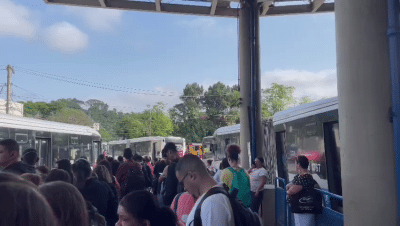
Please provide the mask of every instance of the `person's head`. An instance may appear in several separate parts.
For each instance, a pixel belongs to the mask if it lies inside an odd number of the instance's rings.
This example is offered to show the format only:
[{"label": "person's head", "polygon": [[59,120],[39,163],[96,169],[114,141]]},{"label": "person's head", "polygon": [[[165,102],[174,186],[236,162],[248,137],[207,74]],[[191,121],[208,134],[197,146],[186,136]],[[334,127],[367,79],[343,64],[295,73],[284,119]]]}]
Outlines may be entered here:
[{"label": "person's head", "polygon": [[37,150],[33,149],[34,148],[30,148],[23,151],[21,159],[25,164],[32,165],[32,166],[36,164],[39,160]]},{"label": "person's head", "polygon": [[127,149],[124,149],[123,157],[127,160],[131,160],[133,155],[132,152],[133,151],[129,148],[125,148]]},{"label": "person's head", "polygon": [[212,166],[213,160],[209,159],[208,161],[207,159],[207,166],[210,167]]},{"label": "person's head", "polygon": [[134,191],[125,196],[121,201],[118,208],[119,221],[117,222],[116,226],[175,226],[177,221],[176,217],[172,210],[167,207],[162,207],[160,208],[154,199],[152,194],[147,191]]},{"label": "person's head", "polygon": [[151,161],[151,157],[147,156],[144,156],[143,159],[144,162],[147,163]]},{"label": "person's head", "polygon": [[70,160],[66,159],[62,159],[56,162],[57,164],[57,168],[60,169],[67,171],[68,173],[72,173],[72,166]]},{"label": "person's head", "polygon": [[93,171],[97,175],[98,179],[107,183],[110,184],[112,183],[112,178],[110,173],[107,168],[103,165],[99,165],[95,167]]},{"label": "person's head", "polygon": [[184,185],[188,192],[197,197],[201,196],[200,187],[206,183],[208,183],[210,178],[213,180],[209,174],[205,165],[201,159],[197,155],[188,154],[180,158],[176,166],[176,176],[179,182]]},{"label": "person's head", "polygon": [[56,219],[50,206],[43,196],[38,192],[36,187],[30,183],[14,182],[5,182],[0,184],[0,211],[1,215],[0,220],[0,225],[15,226],[21,225],[28,226],[55,226],[60,225]]},{"label": "person's head", "polygon": [[90,164],[87,160],[83,159],[79,159],[75,161],[75,162],[72,166],[72,170],[78,182],[79,181],[86,181],[86,179],[90,177],[92,172],[90,165]]},{"label": "person's head", "polygon": [[111,179],[113,175],[112,176],[111,163],[109,161],[105,160],[102,161],[98,163],[98,165],[102,165],[106,167],[109,173]]},{"label": "person's head", "polygon": [[256,157],[255,162],[254,160],[255,164],[255,167],[258,168],[263,168],[264,166],[264,158],[260,157]]},{"label": "person's head", "polygon": [[117,160],[122,163],[123,161],[123,156],[119,156],[118,155]]},{"label": "person's head", "polygon": [[40,174],[47,175],[49,172],[49,168],[45,166],[39,166],[38,165],[37,170]]},{"label": "person's head", "polygon": [[45,198],[50,205],[56,217],[60,223],[60,226],[88,226],[89,222],[87,209],[86,208],[86,204],[83,197],[77,188],[76,188],[71,184],[65,182],[59,181],[47,183],[39,187],[39,191]]},{"label": "person's head", "polygon": [[162,150],[162,156],[168,160],[171,161],[179,157],[176,145],[175,144],[171,142],[167,142],[163,149]]},{"label": "person's head", "polygon": [[296,159],[295,164],[296,162],[296,170],[307,170],[309,165],[309,161],[307,157],[302,155],[299,155]]},{"label": "person's head", "polygon": [[4,139],[0,141],[0,167],[2,167],[4,168],[16,162],[18,162],[19,154],[19,145],[15,140],[11,139]]},{"label": "person's head", "polygon": [[40,186],[42,183],[43,185],[43,181],[41,176],[37,174],[29,173],[25,173],[21,175],[21,177],[28,181],[29,181],[36,185],[36,186]]},{"label": "person's head", "polygon": [[138,154],[135,153],[133,157],[133,160],[137,162],[142,162],[143,161],[143,157]]},{"label": "person's head", "polygon": [[239,160],[239,155],[241,151],[240,147],[238,145],[232,144],[233,145],[228,145],[227,149],[228,161],[231,166],[232,166],[232,163],[236,164]]},{"label": "person's head", "polygon": [[115,158],[109,156],[105,159],[107,159],[107,161],[111,163],[114,159]]},{"label": "person's head", "polygon": [[68,172],[62,169],[54,169],[50,171],[50,172],[47,176],[45,181],[46,183],[56,181],[63,181],[68,183],[72,183],[72,180]]},{"label": "person's head", "polygon": [[220,164],[220,170],[222,170],[229,167],[230,166],[227,158],[223,158]]},{"label": "person's head", "polygon": [[119,167],[120,163],[118,160],[113,160],[113,162],[111,162],[111,165],[112,175],[115,176]]},{"label": "person's head", "polygon": [[97,158],[96,163],[98,163],[106,158],[105,157],[103,154],[100,154]]}]

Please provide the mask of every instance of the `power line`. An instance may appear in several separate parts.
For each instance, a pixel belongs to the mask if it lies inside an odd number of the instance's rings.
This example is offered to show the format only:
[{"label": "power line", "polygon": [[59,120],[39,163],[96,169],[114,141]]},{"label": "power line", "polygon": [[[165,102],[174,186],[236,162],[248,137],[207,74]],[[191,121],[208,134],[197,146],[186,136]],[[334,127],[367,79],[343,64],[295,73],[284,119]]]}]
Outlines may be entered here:
[{"label": "power line", "polygon": [[39,75],[40,74],[50,76],[55,78],[59,78],[65,80],[73,80],[79,82],[87,83],[90,84],[94,84],[96,88],[96,86],[100,86],[104,88],[106,86],[115,88],[111,90],[120,91],[124,91],[120,89],[125,89],[139,91],[133,93],[144,92],[160,93],[171,96],[173,95],[177,95],[178,93],[170,91],[162,91],[146,90],[128,87],[117,86],[113,85],[99,83],[82,80],[68,77],[64,76],[61,76],[43,72],[35,71],[36,70],[27,69],[19,67],[15,67],[21,69],[21,71],[35,73],[35,75]]}]

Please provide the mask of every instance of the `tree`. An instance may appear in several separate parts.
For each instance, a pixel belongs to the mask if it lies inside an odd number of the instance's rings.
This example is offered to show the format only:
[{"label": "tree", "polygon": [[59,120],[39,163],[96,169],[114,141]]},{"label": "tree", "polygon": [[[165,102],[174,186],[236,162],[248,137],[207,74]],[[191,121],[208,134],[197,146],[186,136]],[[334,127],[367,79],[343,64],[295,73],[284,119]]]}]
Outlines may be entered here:
[{"label": "tree", "polygon": [[133,113],[132,114],[123,116],[123,117],[120,121],[116,126],[116,134],[124,139],[128,139],[142,137],[146,136],[146,131],[147,133],[146,127],[141,116],[137,114]]},{"label": "tree", "polygon": [[[151,121],[151,136],[168,136],[172,135],[174,127],[173,126],[173,122],[164,112],[164,103],[160,102],[153,106],[152,110],[148,110],[143,112],[140,117],[142,117],[144,122],[146,122],[146,127],[149,128],[150,126],[150,119]],[[150,133],[147,134],[150,135]]]},{"label": "tree", "polygon": [[275,113],[286,109],[291,105],[295,104],[295,100],[293,96],[293,95],[295,88],[291,86],[287,86],[278,84],[277,83],[273,83],[270,88],[266,89],[263,93],[265,94],[264,100],[262,104],[262,113],[263,117],[272,117]]},{"label": "tree", "polygon": [[303,96],[300,100],[299,104],[297,105],[307,104],[312,102],[312,100],[307,96]]},{"label": "tree", "polygon": [[68,108],[64,108],[57,112],[56,114],[52,115],[47,118],[48,120],[53,121],[65,123],[80,125],[89,126],[93,126],[93,120],[82,111],[74,109]]},{"label": "tree", "polygon": [[103,141],[108,142],[114,140],[113,136],[105,129],[102,126],[99,131],[100,134]]},{"label": "tree", "polygon": [[62,105],[61,105],[57,103],[35,102],[35,103],[30,101],[26,102],[19,102],[23,104],[24,112],[24,116],[27,117],[42,118],[46,118],[62,109]]}]

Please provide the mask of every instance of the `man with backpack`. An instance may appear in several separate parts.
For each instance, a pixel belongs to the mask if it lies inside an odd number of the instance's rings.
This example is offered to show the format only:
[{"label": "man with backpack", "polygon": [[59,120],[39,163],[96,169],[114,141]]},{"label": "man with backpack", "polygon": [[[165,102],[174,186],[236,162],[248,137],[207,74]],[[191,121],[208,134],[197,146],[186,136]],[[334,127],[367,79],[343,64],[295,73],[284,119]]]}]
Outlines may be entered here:
[{"label": "man with backpack", "polygon": [[175,169],[176,165],[180,158],[175,144],[171,142],[167,142],[162,151],[162,153],[163,157],[167,158],[170,163],[164,171],[167,173],[163,174],[161,181],[164,178],[166,178],[164,184],[165,182],[165,195],[162,196],[163,205],[168,206],[170,206],[173,200],[176,195],[177,194],[184,191],[184,187],[179,185],[177,178],[175,174]]},{"label": "man with backpack", "polygon": [[117,191],[118,195],[118,200],[121,200],[124,196],[130,192],[137,190],[144,190],[145,186],[144,175],[140,165],[132,159],[133,156],[131,148],[126,148],[123,155],[125,160],[125,162],[120,165],[117,171],[116,176],[117,181],[120,185],[120,189]]},{"label": "man with backpack", "polygon": [[189,193],[198,198],[186,221],[187,226],[202,226],[220,225],[245,226],[249,225],[254,226],[261,226],[261,222],[259,216],[248,208],[247,208],[236,198],[237,190],[235,190],[229,195],[227,185],[223,184],[219,184],[208,174],[206,167],[199,157],[192,155],[186,155],[180,159],[176,167],[176,175],[180,184],[183,184]]},{"label": "man with backpack", "polygon": [[187,219],[186,224],[188,226],[201,226],[196,224],[195,219],[195,212],[200,202],[203,201],[200,208],[201,225],[206,226],[216,225],[223,226],[234,226],[235,224],[233,211],[228,196],[221,194],[215,194],[208,196],[204,201],[203,198],[206,193],[214,187],[221,186],[211,177],[202,161],[197,156],[188,154],[181,158],[177,164],[176,169],[176,176],[178,179],[179,183],[183,184],[189,193],[198,198],[194,206]]}]

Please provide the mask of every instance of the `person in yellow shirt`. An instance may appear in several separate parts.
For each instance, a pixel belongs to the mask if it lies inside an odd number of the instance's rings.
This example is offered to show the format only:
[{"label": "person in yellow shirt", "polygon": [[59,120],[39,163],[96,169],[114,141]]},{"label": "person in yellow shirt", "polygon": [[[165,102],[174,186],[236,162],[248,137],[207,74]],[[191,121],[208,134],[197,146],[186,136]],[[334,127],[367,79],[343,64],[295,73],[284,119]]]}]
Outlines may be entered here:
[{"label": "person in yellow shirt", "polygon": [[251,203],[250,180],[250,177],[246,170],[245,170],[239,166],[239,155],[241,151],[240,147],[237,145],[230,145],[227,147],[228,159],[229,167],[223,170],[221,177],[221,181],[226,184],[229,188],[231,194],[235,188],[238,190],[237,197],[246,207],[249,207]]}]

